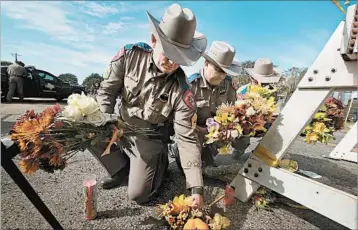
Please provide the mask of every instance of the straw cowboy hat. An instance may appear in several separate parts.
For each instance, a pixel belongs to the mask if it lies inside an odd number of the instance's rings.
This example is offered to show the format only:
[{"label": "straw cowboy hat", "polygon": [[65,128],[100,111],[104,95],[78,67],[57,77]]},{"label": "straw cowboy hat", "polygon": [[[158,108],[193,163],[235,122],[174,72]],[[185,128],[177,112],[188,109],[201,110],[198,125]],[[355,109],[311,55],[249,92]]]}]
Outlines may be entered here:
[{"label": "straw cowboy hat", "polygon": [[226,74],[233,76],[237,76],[240,74],[241,70],[241,66],[239,61],[234,59],[236,51],[235,50],[232,46],[225,42],[221,41],[214,41],[211,46],[208,52],[205,52],[202,56],[209,62],[214,64],[218,67],[222,69]]},{"label": "straw cowboy hat", "polygon": [[261,58],[257,59],[254,65],[254,68],[245,68],[249,75],[260,83],[268,84],[271,83],[275,83],[279,82],[280,78],[281,78],[279,69],[273,67],[273,64],[271,60],[267,58]]},{"label": "straw cowboy hat", "polygon": [[152,31],[160,45],[166,57],[179,65],[188,66],[195,64],[207,47],[207,38],[202,34],[196,31],[197,24],[195,16],[191,10],[187,8],[181,8],[181,6],[177,4],[173,4],[168,8],[167,8],[160,22],[156,19],[148,12],[147,13]]}]

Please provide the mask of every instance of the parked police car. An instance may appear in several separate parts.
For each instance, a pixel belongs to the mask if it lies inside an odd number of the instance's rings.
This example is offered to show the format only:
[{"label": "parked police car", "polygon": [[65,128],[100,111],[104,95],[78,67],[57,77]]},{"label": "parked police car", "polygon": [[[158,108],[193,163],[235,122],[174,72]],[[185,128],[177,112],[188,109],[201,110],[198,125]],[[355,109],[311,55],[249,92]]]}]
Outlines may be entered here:
[{"label": "parked police car", "polygon": [[[85,92],[85,88],[81,86],[76,85],[72,85],[63,81],[54,75],[50,73],[43,70],[39,70],[32,66],[25,66],[26,70],[27,68],[28,76],[24,80],[24,84],[23,88],[24,92],[24,97],[47,98],[54,98],[59,102],[73,93],[80,93]],[[8,86],[9,78],[7,71],[8,66],[1,66],[1,98],[6,98],[8,90]],[[17,92],[15,92],[15,96],[17,96]]]}]

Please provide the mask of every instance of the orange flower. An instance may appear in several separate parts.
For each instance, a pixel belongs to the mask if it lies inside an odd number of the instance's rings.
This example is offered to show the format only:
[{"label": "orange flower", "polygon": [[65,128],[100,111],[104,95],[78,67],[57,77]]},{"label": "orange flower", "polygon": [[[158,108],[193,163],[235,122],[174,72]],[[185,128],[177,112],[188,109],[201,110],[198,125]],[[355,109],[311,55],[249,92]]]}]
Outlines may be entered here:
[{"label": "orange flower", "polygon": [[19,162],[19,166],[20,170],[21,171],[26,174],[30,174],[36,172],[40,167],[39,162],[33,159],[30,159],[26,160],[22,160]]},{"label": "orange flower", "polygon": [[55,167],[60,166],[64,164],[64,160],[61,158],[60,154],[53,154],[51,157],[50,162],[49,160],[49,164],[55,166]]}]

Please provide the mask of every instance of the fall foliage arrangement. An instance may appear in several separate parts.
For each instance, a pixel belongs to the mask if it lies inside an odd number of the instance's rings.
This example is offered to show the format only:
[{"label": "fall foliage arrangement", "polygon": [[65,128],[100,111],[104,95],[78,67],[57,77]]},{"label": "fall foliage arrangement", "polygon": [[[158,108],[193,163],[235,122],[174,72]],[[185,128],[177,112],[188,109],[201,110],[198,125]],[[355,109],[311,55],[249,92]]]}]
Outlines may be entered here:
[{"label": "fall foliage arrangement", "polygon": [[344,107],[342,102],[332,97],[331,97],[326,100],[324,104],[314,116],[309,125],[305,127],[305,128],[302,134],[305,136],[305,142],[310,144],[311,143],[316,143],[318,142],[327,144],[331,140],[335,140],[334,132],[341,129],[344,123]]},{"label": "fall foliage arrangement", "polygon": [[46,108],[42,113],[35,113],[34,110],[28,110],[18,118],[10,133],[10,139],[17,143],[20,149],[20,159],[19,166],[21,171],[26,174],[35,172],[39,169],[52,173],[56,170],[61,170],[65,168],[66,164],[71,157],[79,151],[83,151],[90,146],[102,141],[109,142],[103,154],[103,155],[110,154],[110,146],[120,140],[122,146],[128,146],[129,142],[128,137],[132,135],[160,135],[150,129],[140,129],[132,127],[120,121],[116,115],[112,114],[103,113],[99,110],[99,106],[95,99],[82,94],[72,94],[68,99],[68,104],[63,110],[59,104]]},{"label": "fall foliage arrangement", "polygon": [[165,204],[159,206],[158,211],[158,215],[160,218],[164,218],[171,229],[186,230],[200,229],[201,230],[219,230],[228,228],[230,225],[230,220],[218,213],[213,213],[211,207],[216,203],[223,200],[225,206],[231,205],[235,202],[234,191],[228,184],[225,189],[225,194],[221,196],[210,204],[209,205],[205,205],[201,208],[192,208],[191,205],[190,197],[186,197],[185,195],[175,196],[173,200],[171,200]]},{"label": "fall foliage arrangement", "polygon": [[237,100],[234,105],[228,104],[223,104],[217,109],[215,117],[207,119],[206,123],[208,131],[206,144],[214,144],[217,146],[219,154],[231,154],[233,150],[232,144],[234,140],[244,136],[254,136],[257,131],[267,132],[264,124],[271,123],[277,110],[277,106],[273,94],[276,90],[271,90],[267,87],[263,87],[259,85],[250,85],[246,94],[241,96],[241,99]]}]

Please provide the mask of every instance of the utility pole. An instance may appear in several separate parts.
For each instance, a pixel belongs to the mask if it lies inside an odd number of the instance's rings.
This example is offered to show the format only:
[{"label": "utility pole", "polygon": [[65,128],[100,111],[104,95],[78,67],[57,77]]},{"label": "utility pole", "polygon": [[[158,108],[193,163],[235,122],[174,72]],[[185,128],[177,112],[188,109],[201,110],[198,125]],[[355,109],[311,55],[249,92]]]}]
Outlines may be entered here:
[{"label": "utility pole", "polygon": [[18,56],[22,56],[20,55],[16,52],[15,53],[11,53],[11,55],[15,57],[15,62],[19,61],[18,60]]}]

